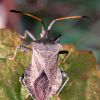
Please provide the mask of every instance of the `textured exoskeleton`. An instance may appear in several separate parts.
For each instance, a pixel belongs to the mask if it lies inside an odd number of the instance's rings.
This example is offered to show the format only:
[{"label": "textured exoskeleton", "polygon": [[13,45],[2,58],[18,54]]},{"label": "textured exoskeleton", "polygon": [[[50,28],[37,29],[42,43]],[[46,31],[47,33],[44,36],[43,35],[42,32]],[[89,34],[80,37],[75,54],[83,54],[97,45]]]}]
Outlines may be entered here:
[{"label": "textured exoskeleton", "polygon": [[53,44],[47,43],[47,44],[35,42],[33,42],[32,45],[33,45],[32,48],[32,58],[31,63],[25,71],[25,72],[22,78],[22,81],[28,89],[32,96],[37,100],[49,100],[49,96],[50,98],[51,96],[56,94],[57,90],[58,90],[62,83],[62,75],[60,70],[57,64],[57,57],[58,53],[62,48],[62,46],[61,45],[57,43]]},{"label": "textured exoskeleton", "polygon": [[61,35],[58,36],[53,39],[50,38],[50,30],[53,24],[57,21],[66,19],[77,18],[83,18],[83,16],[74,16],[66,17],[55,19],[50,23],[47,30],[45,29],[43,21],[39,18],[30,14],[14,10],[11,10],[11,12],[20,13],[24,15],[30,16],[31,17],[42,23],[42,32],[40,34],[41,38],[38,40],[36,40],[34,36],[30,33],[27,31],[25,32],[25,36],[20,36],[23,38],[25,38],[27,34],[28,35],[32,38],[33,41],[31,42],[32,48],[33,49],[30,49],[27,47],[23,45],[17,47],[15,51],[14,57],[13,57],[14,59],[17,51],[17,49],[21,48],[25,50],[23,51],[28,51],[26,50],[32,51],[32,57],[31,61],[29,65],[25,71],[21,78],[22,83],[26,86],[29,91],[29,92],[35,99],[36,100],[49,100],[52,96],[57,94],[57,96],[67,82],[69,78],[67,77],[63,85],[62,82],[62,74],[60,69],[57,64],[58,56],[60,54],[65,53],[69,53],[66,51],[62,51],[62,45],[59,43],[58,42],[59,38]]}]

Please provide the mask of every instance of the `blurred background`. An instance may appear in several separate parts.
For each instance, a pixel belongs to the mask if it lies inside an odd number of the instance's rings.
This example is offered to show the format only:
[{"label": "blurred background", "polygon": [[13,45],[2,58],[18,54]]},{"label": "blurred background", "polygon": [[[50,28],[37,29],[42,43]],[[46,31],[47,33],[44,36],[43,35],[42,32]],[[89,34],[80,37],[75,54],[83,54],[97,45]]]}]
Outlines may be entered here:
[{"label": "blurred background", "polygon": [[[47,28],[49,24],[53,19],[66,16],[88,16],[91,18],[87,19],[72,19],[60,21],[56,22],[53,26],[51,30],[52,36],[53,37],[59,34],[62,34],[62,37],[60,38],[60,42],[62,45],[67,44],[74,44],[77,50],[71,54],[62,64],[63,55],[62,54],[59,58],[58,64],[61,68],[61,69],[67,73],[70,79],[69,81],[63,90],[60,95],[61,99],[62,100],[66,100],[66,96],[68,100],[100,100],[100,41],[100,27],[99,29],[100,23],[100,0],[0,0],[0,100],[25,100],[25,98],[29,95],[24,87],[19,81],[19,77],[22,76],[25,70],[29,64],[31,57],[31,53],[21,52],[19,51],[17,55],[16,54],[16,58],[15,62],[6,59],[9,57],[13,55],[15,50],[16,46],[20,45],[23,41],[22,40],[21,42],[19,37],[16,33],[23,35],[24,35],[25,30],[27,30],[31,32],[36,38],[40,38],[41,26],[41,24],[35,20],[27,16],[23,16],[23,15],[10,12],[10,10],[17,10],[30,13],[33,15],[35,15],[40,18],[43,19],[46,29]],[[99,64],[99,68],[96,64],[94,57],[92,53],[86,51],[84,52],[82,50],[92,50],[96,58],[97,64]],[[72,45],[65,45],[68,46],[74,46]],[[79,50],[83,52],[77,51]],[[11,29],[9,30],[6,29]]]},{"label": "blurred background", "polygon": [[42,18],[47,28],[52,19],[57,18],[65,16],[69,16],[80,15],[88,16],[91,18],[89,19],[76,19],[60,21],[55,24],[52,29],[52,34],[55,35],[61,33],[62,35],[60,42],[63,44],[74,44],[77,48],[78,49],[93,50],[93,52],[96,58],[98,64],[100,65],[100,24],[100,0],[0,0],[0,28],[7,28],[15,31],[23,35],[25,30],[28,30],[38,38],[39,38],[39,34],[41,31],[41,24],[38,22],[29,17],[20,15],[21,14],[17,14],[9,12],[9,10],[13,9],[30,13],[39,17]]}]

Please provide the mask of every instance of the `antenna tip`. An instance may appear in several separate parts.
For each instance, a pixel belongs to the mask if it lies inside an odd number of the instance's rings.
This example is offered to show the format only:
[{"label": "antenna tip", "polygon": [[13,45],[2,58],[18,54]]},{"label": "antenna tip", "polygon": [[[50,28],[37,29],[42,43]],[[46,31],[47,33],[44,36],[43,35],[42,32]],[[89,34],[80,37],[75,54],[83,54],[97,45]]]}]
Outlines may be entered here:
[{"label": "antenna tip", "polygon": [[10,12],[19,13],[23,13],[23,12],[15,10],[10,10]]},{"label": "antenna tip", "polygon": [[88,16],[82,16],[82,18],[89,18],[87,19],[91,18]]}]

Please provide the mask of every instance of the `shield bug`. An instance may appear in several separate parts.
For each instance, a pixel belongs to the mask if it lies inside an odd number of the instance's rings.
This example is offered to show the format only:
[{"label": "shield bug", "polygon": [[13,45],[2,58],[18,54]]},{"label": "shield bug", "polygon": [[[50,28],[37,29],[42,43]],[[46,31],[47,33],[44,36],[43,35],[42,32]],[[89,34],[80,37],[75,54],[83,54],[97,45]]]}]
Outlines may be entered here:
[{"label": "shield bug", "polygon": [[31,15],[31,14],[18,11],[14,10],[11,10],[11,12],[17,13],[32,17],[32,18],[36,20],[42,24],[42,33],[41,31],[40,36],[41,38],[37,40],[30,32],[26,31],[25,32],[25,36],[21,36],[22,38],[26,38],[27,34],[32,40],[32,42],[30,44],[32,45],[32,49],[27,47],[26,45],[21,45],[16,48],[14,55],[12,58],[13,60],[15,57],[18,49],[23,49],[25,51],[30,51],[32,52],[32,56],[31,61],[29,65],[20,79],[21,79],[22,83],[25,85],[29,92],[31,96],[35,98],[35,100],[48,100],[54,95],[59,95],[60,92],[67,82],[68,82],[69,78],[70,77],[66,76],[66,79],[64,83],[62,85],[62,78],[65,76],[61,71],[57,64],[57,62],[59,54],[67,54],[69,55],[68,51],[62,49],[62,46],[58,41],[61,35],[58,36],[53,39],[50,38],[50,30],[51,28],[57,20],[58,21],[68,19],[72,19],[83,18],[87,16],[71,16],[54,19],[49,25],[47,30],[44,25],[43,20],[37,17],[38,16]]}]

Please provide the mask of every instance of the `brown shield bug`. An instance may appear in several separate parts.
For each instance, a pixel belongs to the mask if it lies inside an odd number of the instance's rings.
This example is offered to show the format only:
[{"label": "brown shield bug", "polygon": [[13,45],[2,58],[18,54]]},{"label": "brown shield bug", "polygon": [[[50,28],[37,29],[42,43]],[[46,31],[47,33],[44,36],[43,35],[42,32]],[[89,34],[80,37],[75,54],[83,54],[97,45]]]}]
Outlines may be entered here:
[{"label": "brown shield bug", "polygon": [[46,30],[43,22],[44,21],[39,18],[33,15],[26,13],[14,10],[11,10],[11,12],[19,13],[24,15],[29,16],[40,22],[42,25],[42,32],[40,34],[41,38],[38,40],[36,40],[34,36],[29,32],[27,31],[25,32],[25,36],[20,36],[25,39],[28,34],[30,36],[32,40],[31,45],[32,45],[32,49],[27,47],[26,45],[21,45],[16,48],[15,52],[13,57],[9,59],[14,59],[16,55],[18,49],[23,49],[25,51],[31,51],[32,53],[32,57],[31,61],[29,65],[25,71],[21,78],[22,83],[25,85],[29,92],[31,96],[35,98],[35,100],[48,100],[54,95],[59,95],[60,92],[67,82],[68,82],[69,78],[70,77],[66,76],[66,79],[64,83],[62,85],[62,78],[65,76],[61,71],[57,64],[57,61],[59,54],[67,54],[69,55],[68,51],[62,49],[62,46],[58,41],[61,35],[58,36],[53,39],[50,38],[50,30],[53,24],[57,21],[68,19],[73,19],[82,18],[86,17],[87,18],[86,16],[71,16],[54,19],[49,25],[47,30]]}]

